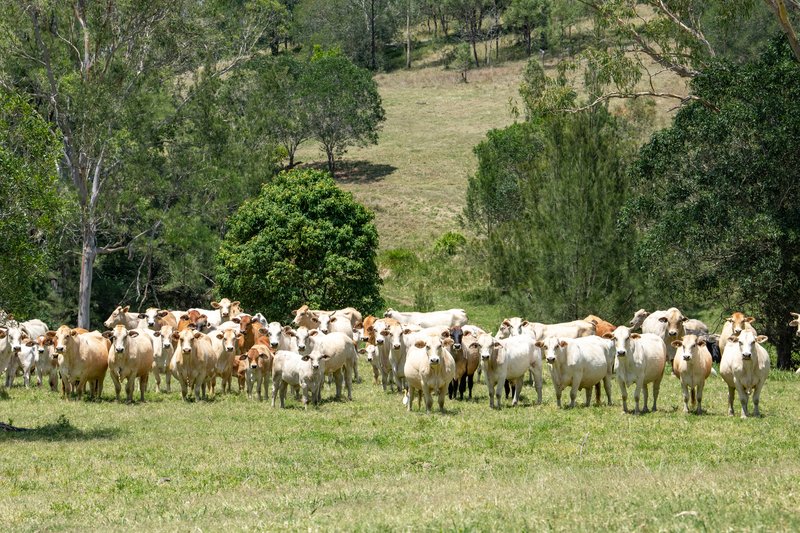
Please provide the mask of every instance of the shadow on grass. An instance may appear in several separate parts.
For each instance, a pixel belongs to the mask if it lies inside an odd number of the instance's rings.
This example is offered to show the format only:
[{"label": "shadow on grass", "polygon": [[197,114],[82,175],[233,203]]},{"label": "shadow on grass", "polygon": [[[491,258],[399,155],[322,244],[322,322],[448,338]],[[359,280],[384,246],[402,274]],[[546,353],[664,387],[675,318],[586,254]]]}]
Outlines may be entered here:
[{"label": "shadow on grass", "polygon": [[[373,163],[363,160],[351,161],[353,160],[339,160],[336,164],[335,180],[339,182],[349,184],[367,184],[379,181],[396,171],[397,167],[387,164],[377,163]],[[327,171],[327,163],[322,162],[303,165],[304,167]]]},{"label": "shadow on grass", "polygon": [[35,428],[13,431],[0,431],[0,441],[6,440],[27,441],[77,441],[100,440],[109,440],[117,438],[124,432],[118,428],[107,427],[105,428],[96,428],[86,431],[80,429],[73,426],[69,420],[63,415],[60,415],[56,422]]}]

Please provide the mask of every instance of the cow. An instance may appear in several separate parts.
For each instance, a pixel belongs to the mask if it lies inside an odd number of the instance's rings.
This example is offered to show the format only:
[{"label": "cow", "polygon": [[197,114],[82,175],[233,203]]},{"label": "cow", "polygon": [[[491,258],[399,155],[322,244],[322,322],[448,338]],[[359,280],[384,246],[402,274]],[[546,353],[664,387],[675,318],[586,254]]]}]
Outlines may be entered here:
[{"label": "cow", "polygon": [[524,327],[530,331],[537,340],[543,340],[549,337],[572,338],[576,338],[595,335],[596,331],[596,325],[592,322],[581,320],[561,323],[549,324],[530,322]]},{"label": "cow", "polygon": [[378,384],[378,376],[381,376],[381,382],[384,392],[389,387],[393,392],[395,381],[390,359],[391,345],[389,323],[396,323],[396,321],[389,319],[371,320],[372,317],[368,317],[364,320],[366,325],[364,330],[366,345],[358,352],[365,355],[373,370],[374,380],[374,384]]},{"label": "cow", "polygon": [[[549,365],[558,407],[562,407],[561,402],[561,397],[563,389],[570,385],[570,407],[574,407],[579,389],[585,389],[585,407],[590,406],[592,388],[602,382],[605,388],[608,404],[611,405],[611,371],[609,364],[613,350],[613,343],[595,335],[573,339],[550,337],[536,341],[536,346],[542,349]],[[599,405],[599,393],[597,399]]]},{"label": "cow", "polygon": [[156,385],[156,392],[161,393],[161,382],[160,375],[165,374],[166,393],[171,392],[171,383],[172,373],[170,369],[170,364],[174,355],[175,350],[172,341],[172,335],[176,330],[173,326],[167,325],[162,325],[159,331],[155,332],[154,335],[161,343],[161,349],[160,353],[154,353],[154,360],[152,370]]},{"label": "cow", "polygon": [[84,391],[86,385],[90,388],[90,398],[100,398],[106,373],[108,368],[108,358],[111,342],[96,331],[88,332],[63,325],[55,331],[48,331],[46,335],[52,338],[55,350],[54,356],[58,358],[59,371],[61,376],[63,397],[68,400],[73,390],[80,396]]},{"label": "cow", "polygon": [[154,331],[159,331],[163,325],[169,325],[176,329],[178,322],[176,318],[170,311],[151,307],[152,308],[147,308],[145,312],[138,315],[139,319],[145,320],[147,327]]},{"label": "cow", "polygon": [[28,337],[23,337],[21,348],[12,355],[12,364],[9,365],[7,377],[8,379],[7,387],[13,386],[13,381],[18,370],[22,370],[24,384],[25,388],[29,388],[31,374],[35,367],[37,359],[37,343]]},{"label": "cow", "polygon": [[754,410],[752,415],[760,417],[759,404],[761,391],[768,377],[770,366],[770,359],[766,350],[761,344],[767,340],[766,336],[756,334],[745,328],[739,333],[728,338],[722,357],[719,373],[728,386],[728,415],[733,416],[733,407],[734,391],[737,391],[741,406],[741,418],[747,418],[749,397],[752,392]]},{"label": "cow", "polygon": [[41,334],[36,340],[37,359],[35,365],[37,376],[37,386],[42,386],[44,376],[48,376],[49,385],[53,392],[57,392],[58,380],[58,359],[53,357],[53,344],[51,338]]},{"label": "cow", "polygon": [[258,400],[262,402],[262,386],[263,384],[264,394],[269,398],[269,383],[272,375],[273,355],[268,346],[260,344],[254,344],[246,353],[239,356],[234,360],[241,360],[245,365],[245,369],[247,392],[248,398],[252,399],[253,384],[255,384]]},{"label": "cow", "polygon": [[684,404],[684,413],[689,413],[689,395],[694,410],[696,404],[696,414],[702,414],[702,399],[705,382],[711,372],[712,366],[712,359],[704,339],[694,334],[686,334],[681,341],[671,342],[677,351],[676,356],[673,360],[673,374],[680,380]]},{"label": "cow", "polygon": [[[659,335],[647,333],[642,334],[632,333],[628,327],[618,326],[614,332],[606,334],[604,338],[614,341],[616,352],[615,370],[622,397],[623,407],[623,412],[627,413],[627,386],[635,383],[636,387],[634,392],[635,406],[635,414],[642,412],[648,412],[648,384],[653,383],[653,411],[657,411],[657,400],[666,362],[666,348],[663,340]],[[644,407],[640,412],[640,394],[643,388]]]},{"label": "cow", "polygon": [[589,315],[583,320],[587,322],[591,322],[595,324],[595,335],[602,337],[607,333],[613,332],[616,327],[612,324],[606,321],[595,315]]},{"label": "cow", "polygon": [[227,298],[222,298],[219,302],[215,301],[210,302],[213,309],[208,310],[196,308],[189,309],[190,312],[194,310],[201,314],[206,315],[209,326],[218,326],[222,323],[230,320],[238,316],[243,313],[239,301],[231,301]]},{"label": "cow", "polygon": [[209,327],[208,318],[206,315],[197,310],[191,310],[180,316],[177,328],[177,332],[181,332],[188,328],[201,332],[207,331]]},{"label": "cow", "polygon": [[148,382],[149,374],[154,364],[154,353],[152,341],[144,329],[135,329],[129,330],[119,323],[111,330],[104,332],[103,336],[111,341],[111,345],[108,355],[108,368],[115,388],[116,400],[120,402],[121,382],[127,379],[126,386],[126,402],[132,404],[136,378],[139,378],[140,401],[145,402],[144,397]]},{"label": "cow", "polygon": [[641,328],[644,321],[649,315],[649,312],[642,308],[635,312],[633,317],[629,323],[630,332],[634,332],[636,330]]},{"label": "cow", "polygon": [[404,372],[408,348],[413,343],[410,339],[412,335],[420,331],[422,329],[417,325],[410,324],[402,325],[394,319],[384,319],[389,327],[381,332],[386,340],[391,343],[389,347],[389,379],[394,378],[394,382],[397,387],[397,391],[400,392],[405,388],[405,376]]},{"label": "cow", "polygon": [[790,312],[790,313],[794,318],[787,324],[790,326],[796,329],[795,334],[795,335],[799,337],[800,337],[800,314],[798,313]]},{"label": "cow", "polygon": [[[216,395],[216,379],[218,376],[221,380],[223,393],[230,393],[233,365],[233,361],[240,355],[238,351],[239,345],[238,341],[241,334],[237,328],[230,327],[224,329],[217,329],[207,333],[213,348],[213,355],[207,361],[207,367],[206,382],[212,395]],[[224,324],[219,326],[222,328]]]},{"label": "cow", "polygon": [[481,362],[480,355],[480,350],[478,346],[473,346],[478,337],[486,332],[476,326],[452,327],[450,335],[454,342],[452,353],[456,363],[456,375],[448,390],[449,399],[455,399],[457,391],[459,400],[463,400],[464,392],[468,390],[468,399],[472,399],[472,391],[474,383],[474,374],[480,367]]},{"label": "cow", "polygon": [[199,401],[202,395],[203,400],[207,398],[205,385],[207,377],[209,360],[213,360],[215,356],[211,340],[208,336],[190,328],[181,331],[177,331],[172,334],[172,338],[176,345],[170,369],[179,379],[183,399],[187,401],[189,391],[193,389],[195,401]]},{"label": "cow", "polygon": [[528,329],[529,322],[519,317],[512,317],[504,319],[498,329],[496,337],[499,339],[504,339],[509,337],[523,334],[523,330],[531,333]]},{"label": "cow", "polygon": [[283,326],[278,322],[270,322],[267,327],[267,333],[269,340],[269,346],[274,350],[298,351],[296,335],[290,326]]},{"label": "cow", "polygon": [[[11,348],[10,341],[8,335],[8,328],[0,328],[0,374],[10,366],[12,359],[13,351]],[[0,389],[4,390],[6,381],[2,380],[0,383]]]},{"label": "cow", "polygon": [[709,329],[707,325],[701,321],[697,319],[687,319],[683,324],[686,335],[694,335],[700,337],[707,337],[709,334]]},{"label": "cow", "polygon": [[147,326],[146,316],[144,314],[129,312],[130,306],[117,306],[115,309],[103,324],[108,331],[120,324],[124,326],[128,329],[146,328]]},{"label": "cow", "polygon": [[718,341],[720,353],[723,354],[729,338],[735,335],[739,335],[743,331],[747,330],[755,336],[758,334],[755,329],[751,324],[756,320],[752,317],[748,317],[740,312],[734,312],[730,317],[726,318],[723,328]]},{"label": "cow", "polygon": [[448,328],[456,326],[462,326],[468,323],[468,318],[466,312],[462,309],[452,309],[444,311],[437,311],[424,313],[418,312],[399,312],[389,308],[384,314],[384,318],[392,318],[403,324],[414,324],[424,328],[438,326],[444,326]]},{"label": "cow", "polygon": [[[381,374],[381,357],[376,344],[366,343],[364,347],[358,350],[358,353],[364,355],[368,362],[372,366],[373,372],[373,385],[378,385],[379,381],[379,377]],[[383,386],[385,392],[386,384],[384,380]]]},{"label": "cow", "polygon": [[432,394],[437,392],[440,413],[445,413],[444,404],[448,386],[452,381],[455,375],[455,362],[449,350],[453,343],[450,337],[442,338],[439,334],[413,334],[413,343],[408,351],[404,366],[404,375],[408,384],[408,389],[404,398],[408,411],[412,410],[415,393],[418,393],[419,400],[418,405],[421,411],[422,398],[424,395],[427,414],[431,412],[433,401]]},{"label": "cow", "polygon": [[7,347],[0,346],[0,374],[4,369],[6,372],[6,379],[5,384],[7,388],[11,386],[22,363],[20,356],[24,348],[28,348],[25,350],[25,359],[33,365],[34,361],[30,361],[30,348],[26,343],[48,332],[48,327],[44,322],[35,319],[7,326],[1,330],[5,332]]},{"label": "cow", "polygon": [[290,385],[294,388],[299,388],[302,392],[302,405],[307,409],[309,402],[317,402],[317,391],[321,384],[323,371],[322,365],[313,363],[310,354],[302,355],[296,352],[279,350],[274,355],[272,370],[273,390],[272,395],[272,407],[275,407],[276,396],[280,393],[280,407],[285,408],[286,388]]},{"label": "cow", "polygon": [[666,348],[666,362],[671,364],[675,356],[676,350],[671,343],[676,340],[681,340],[685,334],[684,322],[688,320],[679,309],[673,307],[663,311],[655,311],[647,316],[642,324],[642,333],[654,334],[660,337],[665,344]]},{"label": "cow", "polygon": [[502,388],[507,380],[514,384],[514,392],[512,400],[512,406],[518,403],[524,376],[529,369],[534,368],[535,384],[537,392],[537,403],[541,402],[542,381],[540,352],[536,348],[536,342],[530,335],[518,335],[503,339],[496,338],[489,334],[485,333],[477,336],[475,341],[469,347],[479,351],[488,387],[490,408],[495,408],[495,398],[498,410],[502,407]]},{"label": "cow", "polygon": [[[323,375],[333,375],[336,386],[336,400],[341,398],[342,376],[346,387],[348,400],[352,400],[352,388],[353,370],[357,357],[357,352],[355,343],[351,336],[344,333],[336,332],[325,334],[317,330],[310,330],[309,335],[309,341],[311,345],[310,355],[313,362],[324,357]],[[317,393],[319,399],[320,389]]]}]

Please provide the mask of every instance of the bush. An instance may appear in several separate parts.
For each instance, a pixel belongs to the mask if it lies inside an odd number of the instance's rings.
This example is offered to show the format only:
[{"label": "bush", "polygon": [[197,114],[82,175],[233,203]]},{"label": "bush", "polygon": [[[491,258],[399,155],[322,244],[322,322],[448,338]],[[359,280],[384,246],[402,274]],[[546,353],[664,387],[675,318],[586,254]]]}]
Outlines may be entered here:
[{"label": "bush", "polygon": [[355,201],[350,193],[339,189],[328,173],[314,170],[293,170],[279,174],[271,183],[264,186],[258,197],[243,204],[229,220],[229,229],[217,257],[217,273],[218,293],[241,301],[244,308],[265,313],[271,320],[282,320],[290,316],[290,311],[305,303],[313,308],[334,309],[353,306],[365,313],[373,313],[383,306],[379,292],[380,284],[375,258],[378,239],[371,212]]},{"label": "bush", "polygon": [[464,236],[456,232],[447,232],[440,237],[434,244],[433,251],[435,255],[444,256],[454,256],[466,247],[466,240]]}]

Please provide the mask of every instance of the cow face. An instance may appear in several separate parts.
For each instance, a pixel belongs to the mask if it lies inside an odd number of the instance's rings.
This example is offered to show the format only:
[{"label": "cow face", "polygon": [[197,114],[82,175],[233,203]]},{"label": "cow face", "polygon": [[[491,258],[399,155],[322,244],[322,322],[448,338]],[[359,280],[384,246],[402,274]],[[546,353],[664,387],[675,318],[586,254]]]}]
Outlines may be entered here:
[{"label": "cow face", "polygon": [[104,332],[102,335],[112,341],[112,347],[116,353],[121,353],[125,351],[126,339],[128,337],[135,338],[140,334],[135,330],[128,330],[122,325],[117,325],[113,330]]},{"label": "cow face", "polygon": [[392,316],[395,312],[396,311],[391,308],[388,308],[386,312],[384,313],[383,317],[386,318],[391,318]]},{"label": "cow face", "polygon": [[325,364],[331,359],[331,355],[321,350],[313,350],[309,355],[312,369],[316,372],[324,373],[325,369]]},{"label": "cow face", "polygon": [[6,329],[7,340],[13,352],[18,353],[20,352],[27,338],[20,328],[16,327],[10,327]]},{"label": "cow face", "polygon": [[452,348],[455,350],[460,350],[462,346],[463,331],[460,327],[456,326],[449,330],[449,336],[453,341]]},{"label": "cow face", "polygon": [[631,333],[630,329],[624,326],[618,326],[613,332],[607,333],[602,337],[613,340],[615,344],[616,353],[618,357],[625,357],[632,348],[632,341],[640,338],[640,335],[636,333]]},{"label": "cow face", "polygon": [[726,319],[726,322],[730,323],[732,327],[733,334],[738,335],[745,330],[747,324],[752,323],[755,319],[752,317],[746,317],[742,312],[736,312]]},{"label": "cow face", "polygon": [[172,345],[172,336],[174,332],[174,328],[169,325],[163,325],[158,332],[154,333],[155,336],[160,338],[162,343],[162,349],[169,349]]},{"label": "cow face", "polygon": [[221,340],[225,351],[229,353],[233,353],[238,345],[238,338],[242,335],[237,331],[232,329],[228,329],[217,333],[217,338]]},{"label": "cow face", "polygon": [[486,361],[490,358],[494,349],[499,347],[500,343],[493,338],[491,334],[481,334],[474,342],[469,345],[470,349],[477,350],[480,355],[481,360]]},{"label": "cow face", "polygon": [[547,338],[536,342],[535,345],[543,350],[547,362],[553,364],[559,357],[563,359],[566,353],[566,348],[568,344],[566,340],[555,337],[549,337]]},{"label": "cow face", "polygon": [[[221,318],[223,322],[230,320],[231,314],[231,310],[233,303],[227,298],[222,298],[219,302],[213,301],[211,303],[211,307],[219,311]],[[237,305],[240,302],[236,302]]]},{"label": "cow face", "polygon": [[523,327],[527,326],[528,322],[518,317],[513,317],[504,320],[498,330],[497,338],[506,338],[512,336],[522,335],[523,331]]},{"label": "cow face", "polygon": [[275,349],[278,347],[283,335],[284,335],[284,330],[279,322],[270,322],[267,327],[267,334],[271,348]]},{"label": "cow face", "polygon": [[176,349],[181,351],[182,353],[187,354],[191,353],[194,343],[197,339],[201,338],[203,334],[195,331],[192,329],[186,329],[180,332],[174,332],[172,336],[173,340],[177,343]]},{"label": "cow face", "polygon": [[685,335],[682,340],[676,340],[671,343],[672,346],[677,349],[676,353],[676,357],[682,357],[683,360],[690,361],[698,355],[698,349],[707,345],[705,340],[694,335]]},{"label": "cow face", "polygon": [[147,327],[156,327],[156,319],[160,318],[159,313],[159,308],[149,308],[143,313],[139,313],[139,318],[146,320]]},{"label": "cow face", "polygon": [[793,320],[789,322],[789,326],[795,327],[796,329],[796,335],[800,337],[800,314],[792,312],[793,313],[789,313],[795,318]]},{"label": "cow face", "polygon": [[118,306],[111,314],[108,318],[104,323],[105,327],[110,330],[112,328],[116,325],[124,322],[124,314],[129,311],[129,306],[122,307]]},{"label": "cow face", "polygon": [[367,361],[371,363],[375,362],[376,364],[380,360],[378,351],[378,347],[374,344],[366,344],[364,348],[358,351],[362,354],[366,356]]},{"label": "cow face", "polygon": [[317,329],[319,329],[323,333],[327,334],[329,332],[331,320],[332,318],[331,314],[322,312],[324,313],[319,313],[317,317],[318,321]]},{"label": "cow face", "polygon": [[650,313],[644,309],[640,309],[636,311],[632,319],[629,324],[630,324],[631,329],[636,329],[640,327],[645,319]]},{"label": "cow face", "polygon": [[249,370],[256,370],[261,363],[263,365],[267,360],[269,358],[269,354],[265,353],[254,347],[247,352],[247,354],[240,355],[239,359],[246,362],[247,366]]},{"label": "cow face", "polygon": [[304,326],[300,326],[293,331],[295,335],[298,349],[301,354],[305,354],[308,350],[310,346],[311,342],[309,341],[310,333],[308,329]]},{"label": "cow face", "polygon": [[763,343],[769,338],[764,335],[760,335],[756,336],[751,330],[744,330],[738,335],[730,337],[729,342],[734,342],[738,343],[743,360],[752,360],[752,355],[755,349],[754,345]]},{"label": "cow face", "polygon": [[665,315],[659,318],[660,322],[667,324],[667,332],[670,337],[676,337],[683,332],[683,324],[688,318],[682,315],[682,313],[676,308],[670,308]]},{"label": "cow face", "polygon": [[446,350],[452,346],[453,342],[451,338],[444,338],[434,335],[426,335],[425,338],[421,338],[417,339],[414,345],[420,349],[424,349],[426,352],[430,366],[436,366],[442,363]]},{"label": "cow face", "polygon": [[63,325],[51,336],[55,351],[59,354],[63,354],[66,350],[67,346],[74,342],[78,334],[76,330],[72,329],[65,325]]}]

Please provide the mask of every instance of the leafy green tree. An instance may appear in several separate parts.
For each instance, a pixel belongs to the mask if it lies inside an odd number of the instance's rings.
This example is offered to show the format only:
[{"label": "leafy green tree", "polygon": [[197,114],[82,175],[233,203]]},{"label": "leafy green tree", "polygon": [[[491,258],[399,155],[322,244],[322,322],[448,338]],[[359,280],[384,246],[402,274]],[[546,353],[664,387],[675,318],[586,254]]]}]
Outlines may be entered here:
[{"label": "leafy green tree", "polygon": [[544,29],[547,25],[549,18],[550,0],[513,0],[505,13],[505,21],[513,28],[517,29],[522,35],[525,45],[527,55],[530,56],[532,52],[532,35],[535,29],[539,28],[544,36]]},{"label": "leafy green tree", "polygon": [[274,320],[286,320],[292,310],[304,304],[319,308],[338,308],[353,306],[366,313],[374,313],[381,307],[380,284],[376,262],[377,232],[372,222],[373,216],[366,208],[355,202],[351,194],[340,189],[327,172],[295,169],[281,174],[263,188],[259,196],[243,204],[229,221],[229,228],[217,257],[217,280],[219,292],[240,300],[245,308],[259,310]]},{"label": "leafy green tree", "polygon": [[334,175],[336,158],[344,154],[348,146],[355,145],[364,146],[378,143],[378,132],[385,117],[377,85],[368,70],[359,67],[347,58],[336,52],[324,52],[317,50],[300,77],[301,97],[308,115],[311,136],[321,144],[327,156],[328,170]]},{"label": "leafy green tree", "polygon": [[49,128],[47,123],[34,109],[19,96],[0,88],[0,182],[0,196],[3,200],[0,209],[0,254],[2,265],[0,269],[0,308],[22,317],[41,310],[37,308],[38,298],[34,297],[36,286],[47,274],[52,262],[51,254],[57,249],[56,231],[60,226],[64,205],[58,185],[57,162],[60,155],[58,138]]},{"label": "leafy green tree", "polygon": [[678,113],[671,128],[658,133],[642,148],[634,169],[634,192],[627,219],[641,235],[637,245],[638,258],[660,284],[679,293],[697,294],[700,299],[717,302],[727,310],[745,310],[757,317],[758,332],[766,333],[777,348],[779,368],[788,368],[791,363],[791,349],[794,336],[787,326],[791,312],[800,308],[800,155],[794,147],[800,132],[800,66],[785,38],[773,43],[758,61],[738,66],[726,63],[707,68],[693,83],[693,90],[705,100],[714,102],[716,110],[693,102]]}]

